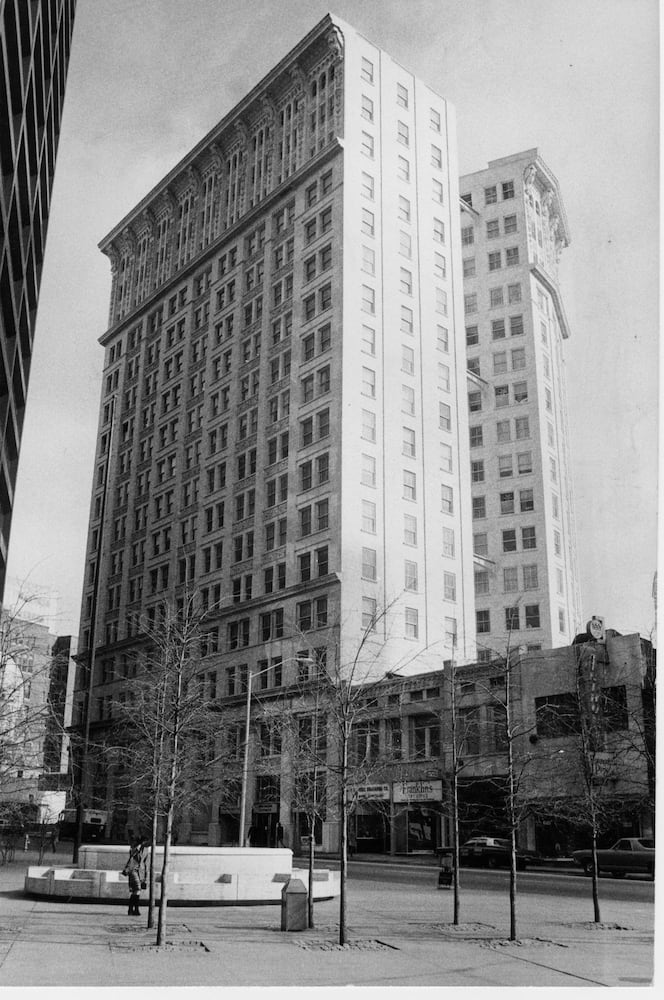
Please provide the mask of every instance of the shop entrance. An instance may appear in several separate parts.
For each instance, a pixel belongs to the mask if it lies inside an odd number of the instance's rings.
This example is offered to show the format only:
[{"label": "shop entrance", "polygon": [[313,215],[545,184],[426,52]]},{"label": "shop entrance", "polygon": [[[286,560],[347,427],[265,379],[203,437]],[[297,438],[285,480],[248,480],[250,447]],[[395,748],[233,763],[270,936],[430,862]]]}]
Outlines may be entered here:
[{"label": "shop entrance", "polygon": [[250,846],[255,847],[268,847],[272,848],[277,846],[277,832],[278,816],[275,805],[275,812],[253,812],[252,817],[252,823],[250,831]]},{"label": "shop entrance", "polygon": [[404,854],[421,852],[432,853],[441,842],[440,831],[440,812],[427,806],[412,803],[406,808],[395,814],[394,821],[395,845],[395,852]]}]

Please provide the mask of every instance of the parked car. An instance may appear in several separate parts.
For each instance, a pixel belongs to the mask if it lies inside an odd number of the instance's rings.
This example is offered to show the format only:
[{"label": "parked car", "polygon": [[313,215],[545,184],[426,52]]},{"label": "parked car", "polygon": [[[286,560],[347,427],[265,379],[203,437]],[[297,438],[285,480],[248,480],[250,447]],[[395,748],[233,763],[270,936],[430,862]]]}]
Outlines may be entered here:
[{"label": "parked car", "polygon": [[[629,872],[644,872],[654,878],[655,860],[654,840],[649,838],[621,838],[610,848],[597,850],[598,872],[609,872],[615,877],[623,877]],[[592,853],[591,849],[572,851],[572,860],[584,869],[585,874],[591,875],[593,868]]]},{"label": "parked car", "polygon": [[[459,861],[461,865],[488,867],[510,867],[511,843],[509,839],[483,836],[472,838],[459,847]],[[527,864],[535,861],[537,856],[531,852],[523,851],[517,848],[516,866],[518,870],[525,870]]]}]

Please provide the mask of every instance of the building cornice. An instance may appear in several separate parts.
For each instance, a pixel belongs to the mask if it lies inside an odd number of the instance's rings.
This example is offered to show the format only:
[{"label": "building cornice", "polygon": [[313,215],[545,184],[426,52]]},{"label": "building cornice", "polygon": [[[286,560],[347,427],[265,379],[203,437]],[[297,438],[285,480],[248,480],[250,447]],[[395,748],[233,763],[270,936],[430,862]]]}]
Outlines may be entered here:
[{"label": "building cornice", "polygon": [[106,253],[109,246],[121,236],[124,231],[172,185],[191,167],[208,154],[209,149],[213,146],[222,149],[230,144],[222,142],[224,135],[235,128],[236,123],[243,118],[254,117],[248,113],[257,103],[260,108],[262,99],[271,88],[275,88],[284,77],[288,77],[292,88],[290,72],[309,48],[317,41],[328,42],[338,53],[340,44],[339,39],[343,37],[342,28],[328,14],[226,115],[198,142],[98,244],[100,250]]}]

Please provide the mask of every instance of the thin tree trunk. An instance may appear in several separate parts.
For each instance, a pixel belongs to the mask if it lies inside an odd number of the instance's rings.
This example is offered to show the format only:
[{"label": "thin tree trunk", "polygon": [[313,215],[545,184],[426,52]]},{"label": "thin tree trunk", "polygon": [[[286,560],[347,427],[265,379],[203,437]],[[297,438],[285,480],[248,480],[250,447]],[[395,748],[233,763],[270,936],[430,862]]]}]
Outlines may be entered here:
[{"label": "thin tree trunk", "polygon": [[164,840],[164,852],[161,881],[161,892],[159,910],[157,936],[157,945],[162,947],[165,943],[166,923],[166,914],[168,898],[168,881],[170,852],[175,804],[179,751],[179,738],[180,712],[182,693],[182,679],[185,655],[181,653],[178,660],[176,688],[174,695],[174,708],[170,766],[167,801],[166,828]]},{"label": "thin tree trunk", "polygon": [[599,879],[597,845],[597,824],[593,816],[592,835],[592,862],[593,866],[592,877],[592,890],[594,917],[594,923],[601,923],[599,896]]},{"label": "thin tree trunk", "polygon": [[155,867],[156,857],[157,836],[158,822],[158,812],[154,810],[152,824],[150,850],[149,883],[148,911],[147,920],[147,929],[154,928],[154,917],[156,890],[156,871]]},{"label": "thin tree trunk", "polygon": [[344,720],[344,727],[342,745],[342,757],[340,773],[340,785],[339,789],[341,822],[340,827],[340,889],[339,912],[339,944],[343,946],[346,942],[346,887],[347,865],[347,830],[348,814],[347,791],[348,751],[349,734],[346,730],[346,724]]},{"label": "thin tree trunk", "polygon": [[458,925],[460,921],[460,878],[459,855],[459,820],[458,797],[458,765],[457,742],[457,723],[454,657],[451,662],[450,673],[452,744],[452,836],[453,856],[452,860],[453,866],[453,924]]},{"label": "thin tree trunk", "polygon": [[310,835],[309,840],[308,863],[308,928],[314,928],[314,858],[315,846],[314,841],[315,819],[315,814],[309,818]]}]

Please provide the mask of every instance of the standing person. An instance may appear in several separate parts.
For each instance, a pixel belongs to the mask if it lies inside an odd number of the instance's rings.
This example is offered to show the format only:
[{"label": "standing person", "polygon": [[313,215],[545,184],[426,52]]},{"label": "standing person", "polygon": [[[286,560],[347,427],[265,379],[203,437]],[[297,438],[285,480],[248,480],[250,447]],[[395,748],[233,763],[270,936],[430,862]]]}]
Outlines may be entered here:
[{"label": "standing person", "polygon": [[277,847],[285,848],[284,839],[284,830],[283,825],[279,822],[276,828],[276,833]]},{"label": "standing person", "polygon": [[57,833],[57,827],[53,827],[49,832],[48,837],[48,841],[51,848],[54,854],[57,853],[57,842],[58,838]]},{"label": "standing person", "polygon": [[129,902],[128,915],[140,915],[139,906],[141,889],[145,888],[147,875],[146,870],[146,864],[143,855],[143,845],[140,841],[130,850],[130,856],[123,870],[122,874],[128,877],[130,897]]}]

